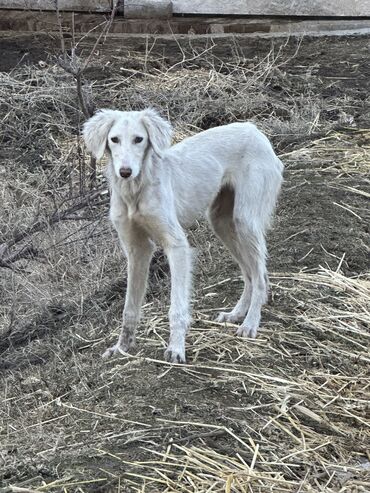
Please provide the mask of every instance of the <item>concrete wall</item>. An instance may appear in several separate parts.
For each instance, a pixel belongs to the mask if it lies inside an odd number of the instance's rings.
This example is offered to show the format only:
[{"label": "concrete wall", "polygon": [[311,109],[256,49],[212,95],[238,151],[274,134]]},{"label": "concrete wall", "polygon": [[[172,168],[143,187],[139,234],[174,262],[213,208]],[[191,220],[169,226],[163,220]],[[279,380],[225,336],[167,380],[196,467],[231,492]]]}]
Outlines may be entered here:
[{"label": "concrete wall", "polygon": [[187,13],[215,15],[238,15],[299,16],[346,16],[353,17],[370,15],[370,0],[172,0],[173,13]]},{"label": "concrete wall", "polygon": [[[299,16],[322,17],[363,17],[370,16],[370,0],[171,0],[120,0],[121,10],[127,18],[159,17],[184,14],[189,15],[228,15],[241,16],[245,15],[268,16]],[[109,12],[116,0],[59,0],[59,7],[61,11],[72,11]],[[0,9],[54,10],[54,0],[0,0]]]}]

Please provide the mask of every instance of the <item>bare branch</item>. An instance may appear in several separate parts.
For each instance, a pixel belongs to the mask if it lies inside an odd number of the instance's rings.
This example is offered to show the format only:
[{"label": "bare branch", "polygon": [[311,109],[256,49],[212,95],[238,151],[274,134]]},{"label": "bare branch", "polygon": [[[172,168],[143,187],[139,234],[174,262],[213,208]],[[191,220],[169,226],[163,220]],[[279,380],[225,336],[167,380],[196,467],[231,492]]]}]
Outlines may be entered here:
[{"label": "bare branch", "polygon": [[[77,45],[75,37],[74,18],[74,14],[72,14],[72,40],[71,55],[68,57],[65,47],[61,18],[58,4],[58,0],[55,0],[55,6],[61,46],[62,55],[57,60],[58,64],[68,73],[74,77],[76,82],[76,91],[80,107],[86,119],[90,118],[94,113],[95,107],[91,98],[84,89],[84,73],[89,65],[99,43],[104,35],[104,43],[110,30],[117,12],[119,0],[116,0],[109,19],[104,25],[89,54],[83,63],[77,55]],[[89,165],[90,171],[89,178],[90,184],[96,183],[96,159],[91,156]]]},{"label": "bare branch", "polygon": [[59,31],[59,35],[61,46],[61,51],[65,60],[66,60],[66,55],[65,42],[63,32],[62,24],[62,20],[59,8],[59,0],[54,0],[56,13],[58,27]]},{"label": "bare branch", "polygon": [[[31,237],[35,234],[45,230],[49,227],[65,220],[81,220],[81,217],[76,215],[77,212],[89,206],[99,207],[108,203],[108,199],[101,200],[103,189],[99,189],[94,191],[87,195],[79,202],[74,204],[62,211],[57,209],[47,217],[42,219],[38,219],[30,226],[15,236],[10,240],[0,245],[0,267],[8,267],[13,263],[23,258],[37,255],[37,251],[31,246]],[[11,248],[26,239],[29,240],[27,244],[20,247],[14,252],[8,254]],[[96,199],[101,199],[95,202]]]},{"label": "bare branch", "polygon": [[109,21],[106,23],[103,29],[98,37],[83,66],[83,71],[87,68],[94,53],[102,37],[104,36],[104,43],[110,30],[114,20],[118,8],[119,0],[116,0],[113,8],[111,14]]}]

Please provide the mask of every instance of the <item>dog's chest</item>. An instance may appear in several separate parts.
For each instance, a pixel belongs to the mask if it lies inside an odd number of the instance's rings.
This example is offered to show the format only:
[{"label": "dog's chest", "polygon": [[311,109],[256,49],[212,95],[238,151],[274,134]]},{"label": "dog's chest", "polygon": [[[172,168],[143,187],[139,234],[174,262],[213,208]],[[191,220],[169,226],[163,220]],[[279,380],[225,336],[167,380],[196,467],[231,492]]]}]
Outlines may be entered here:
[{"label": "dog's chest", "polygon": [[140,221],[140,215],[139,206],[138,202],[124,201],[126,202],[128,219],[131,221],[138,222]]},{"label": "dog's chest", "polygon": [[171,221],[169,219],[171,204],[162,200],[159,188],[154,186],[137,188],[126,186],[121,192],[121,197],[125,204],[127,218],[132,225],[136,225],[146,232],[149,237],[156,243],[161,245],[165,243]]},{"label": "dog's chest", "polygon": [[142,228],[149,232],[152,228],[151,227],[150,214],[148,214],[148,205],[147,198],[142,194],[135,194],[134,196],[130,196],[130,194],[127,194],[124,199],[127,209],[127,216],[130,222],[134,223],[138,225]]},{"label": "dog's chest", "polygon": [[140,204],[143,199],[143,194],[139,187],[136,186],[135,183],[131,183],[124,186],[122,186],[120,195],[127,208],[127,216],[129,220],[137,222],[140,218],[141,212],[140,208]]}]

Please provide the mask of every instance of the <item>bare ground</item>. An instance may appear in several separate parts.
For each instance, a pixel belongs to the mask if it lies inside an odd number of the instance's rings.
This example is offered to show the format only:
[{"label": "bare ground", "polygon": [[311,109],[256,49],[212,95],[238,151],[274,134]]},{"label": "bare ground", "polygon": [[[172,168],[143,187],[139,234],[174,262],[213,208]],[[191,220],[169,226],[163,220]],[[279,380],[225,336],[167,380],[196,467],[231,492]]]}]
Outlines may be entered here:
[{"label": "bare ground", "polygon": [[370,131],[368,38],[312,39],[281,41],[223,38],[216,40],[158,40],[154,46],[138,38],[109,41],[94,59],[88,73],[97,106],[138,109],[153,104],[173,120],[177,140],[211,126],[239,120],[252,120],[269,135],[286,166],[285,182],[273,228],[269,235],[271,298],[263,313],[263,324],[259,337],[253,341],[236,338],[233,329],[213,322],[216,312],[235,303],[242,286],[238,269],[202,221],[188,233],[197,253],[194,299],[194,323],[188,339],[188,365],[170,365],[162,360],[167,335],[168,279],[165,262],[159,257],[152,269],[137,353],[104,362],[99,356],[118,334],[125,289],[125,264],[107,217],[107,194],[102,176],[91,191],[86,175],[87,159],[77,136],[82,118],[76,103],[73,82],[48,55],[56,46],[43,38],[3,38],[3,54],[0,92],[1,126],[1,249],[0,390],[0,486],[15,485],[38,491],[101,492],[366,492],[370,490],[369,435],[369,318],[370,284],[368,275],[369,237],[369,167]]}]

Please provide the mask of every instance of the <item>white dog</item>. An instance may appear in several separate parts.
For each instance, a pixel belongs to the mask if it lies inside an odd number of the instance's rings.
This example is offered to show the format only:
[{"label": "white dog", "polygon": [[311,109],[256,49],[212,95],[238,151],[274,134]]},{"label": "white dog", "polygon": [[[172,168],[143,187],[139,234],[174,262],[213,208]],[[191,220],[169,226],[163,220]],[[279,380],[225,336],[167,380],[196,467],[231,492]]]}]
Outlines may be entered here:
[{"label": "white dog", "polygon": [[168,257],[171,272],[170,341],[164,357],[171,362],[185,362],[185,338],[190,322],[191,254],[184,227],[189,226],[199,215],[206,214],[216,234],[228,248],[241,269],[245,284],[241,298],[230,313],[221,312],[218,322],[242,322],[236,334],[246,337],[255,337],[260,323],[261,309],[267,298],[268,280],[265,262],[266,253],[265,232],[274,209],[282,181],[283,165],[274,152],[267,138],[251,123],[235,123],[207,130],[189,138],[171,147],[171,125],[152,109],[130,112],[102,110],[86,122],[83,129],[83,136],[89,151],[99,160],[106,151],[110,159],[108,173],[111,189],[110,216],[128,260],[128,280],[122,330],[117,344],[103,354],[109,356],[120,350],[127,352],[135,343],[135,334],[145,293],[150,261],[156,244],[161,246]]}]

